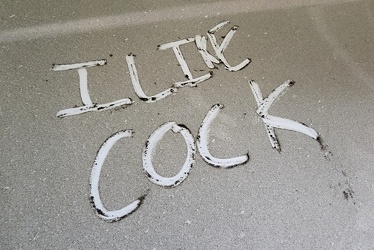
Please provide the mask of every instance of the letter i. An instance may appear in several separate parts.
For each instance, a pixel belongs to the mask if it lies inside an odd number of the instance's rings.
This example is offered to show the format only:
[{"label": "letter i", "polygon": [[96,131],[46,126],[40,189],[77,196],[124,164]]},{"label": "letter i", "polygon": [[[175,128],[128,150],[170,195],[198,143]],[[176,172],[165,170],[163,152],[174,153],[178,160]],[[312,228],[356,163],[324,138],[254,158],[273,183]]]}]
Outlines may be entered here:
[{"label": "letter i", "polygon": [[212,77],[213,73],[211,72],[202,76],[195,78],[193,77],[189,68],[180,49],[180,45],[182,45],[193,42],[196,40],[193,38],[187,38],[182,40],[169,43],[160,45],[158,46],[158,50],[165,50],[171,48],[172,48],[180,66],[185,76],[188,80],[186,81],[178,82],[173,85],[176,87],[183,87],[187,85],[193,87],[197,86],[197,84],[208,79]]},{"label": "letter i", "polygon": [[81,63],[73,64],[55,64],[51,67],[53,71],[63,71],[76,69],[79,75],[80,91],[83,106],[67,109],[62,110],[57,113],[56,117],[62,118],[68,116],[76,115],[81,114],[92,111],[102,111],[114,108],[132,104],[132,100],[129,98],[121,99],[113,102],[102,104],[93,103],[88,92],[87,68],[97,66],[102,66],[107,64],[107,62],[104,58],[103,60],[99,60]]}]

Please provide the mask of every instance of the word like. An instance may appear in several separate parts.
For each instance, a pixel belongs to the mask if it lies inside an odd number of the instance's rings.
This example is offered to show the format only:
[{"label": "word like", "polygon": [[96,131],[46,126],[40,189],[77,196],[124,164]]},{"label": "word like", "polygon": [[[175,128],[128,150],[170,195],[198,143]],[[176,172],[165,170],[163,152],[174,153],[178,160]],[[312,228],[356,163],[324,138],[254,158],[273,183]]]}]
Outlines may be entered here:
[{"label": "word like", "polygon": [[[207,49],[207,37],[198,35],[194,37],[156,46],[158,50],[163,50],[172,49],[182,70],[183,73],[187,80],[174,83],[171,87],[161,92],[151,96],[146,95],[141,86],[134,58],[135,56],[131,53],[126,56],[126,60],[134,90],[139,99],[148,103],[156,102],[169,96],[176,93],[179,88],[186,86],[194,87],[199,83],[204,81],[214,76],[212,71],[207,74],[195,78],[192,74],[182,53],[180,47],[183,45],[194,42],[200,54],[208,68],[216,68],[214,64],[223,64],[228,71],[237,71],[243,69],[252,61],[248,58],[236,66],[231,66],[227,61],[223,54],[237,30],[239,26],[233,26],[226,35],[221,44],[218,43],[215,34],[230,21],[223,21],[208,31],[207,34],[213,48],[216,57],[209,53]],[[60,118],[81,114],[92,111],[101,111],[121,107],[125,107],[133,103],[132,98],[125,98],[113,102],[102,104],[93,103],[88,92],[87,73],[87,68],[97,66],[103,66],[107,64],[106,59],[73,64],[53,64],[52,70],[57,71],[74,70],[78,70],[81,98],[84,106],[61,110],[55,115]]]}]

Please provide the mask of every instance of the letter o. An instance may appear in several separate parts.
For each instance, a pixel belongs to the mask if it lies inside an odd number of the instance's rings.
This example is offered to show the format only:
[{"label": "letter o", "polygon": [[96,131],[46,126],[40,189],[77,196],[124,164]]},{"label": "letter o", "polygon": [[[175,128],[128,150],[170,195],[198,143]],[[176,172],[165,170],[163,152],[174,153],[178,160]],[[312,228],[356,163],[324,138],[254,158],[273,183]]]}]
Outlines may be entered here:
[{"label": "letter o", "polygon": [[[153,183],[161,186],[168,187],[174,187],[178,185],[184,181],[187,177],[192,166],[194,165],[196,156],[196,148],[194,139],[189,129],[182,125],[179,125],[174,122],[169,122],[162,125],[153,132],[150,136],[143,151],[143,166],[144,170],[147,175],[148,179]],[[169,178],[161,176],[157,174],[152,163],[152,155],[154,151],[157,144],[170,129],[175,133],[179,133],[183,136],[187,146],[187,156],[185,161],[181,169],[178,174],[173,177]]]}]

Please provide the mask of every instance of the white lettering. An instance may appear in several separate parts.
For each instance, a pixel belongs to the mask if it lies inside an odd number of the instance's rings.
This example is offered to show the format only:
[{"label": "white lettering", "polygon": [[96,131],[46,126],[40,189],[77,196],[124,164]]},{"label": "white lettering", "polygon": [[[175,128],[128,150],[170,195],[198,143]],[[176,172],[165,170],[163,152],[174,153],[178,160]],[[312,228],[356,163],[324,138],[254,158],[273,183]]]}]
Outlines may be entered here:
[{"label": "white lettering", "polygon": [[197,86],[197,84],[208,79],[212,77],[213,73],[211,71],[210,73],[197,78],[194,78],[191,73],[189,68],[180,49],[180,45],[186,44],[189,43],[194,42],[195,38],[187,38],[182,40],[165,44],[160,45],[158,46],[158,50],[165,50],[171,48],[172,48],[180,66],[185,76],[188,80],[189,81],[184,81],[175,83],[173,87],[183,87],[187,85],[193,87]]},{"label": "white lettering", "polygon": [[133,202],[120,210],[110,211],[107,210],[102,203],[99,192],[99,182],[101,170],[105,160],[110,150],[115,143],[122,138],[128,137],[132,137],[133,133],[131,130],[124,130],[116,133],[111,136],[104,142],[99,150],[93,165],[91,174],[90,183],[91,191],[90,198],[91,204],[95,210],[97,214],[101,219],[112,222],[120,220],[124,218],[132,213],[139,208],[145,198],[146,194],[143,195]]},{"label": "white lettering", "polygon": [[97,104],[92,102],[88,91],[87,68],[97,66],[102,66],[108,64],[104,58],[103,60],[99,60],[88,62],[73,64],[55,64],[52,66],[52,70],[57,71],[61,71],[77,69],[79,75],[80,91],[82,102],[84,106],[66,109],[59,111],[56,115],[57,117],[62,118],[68,116],[76,115],[92,111],[102,111],[112,109],[114,108],[132,104],[132,100],[129,98],[121,99],[113,102],[102,104]]},{"label": "white lettering", "polygon": [[208,142],[209,142],[208,138],[209,134],[210,126],[212,122],[219,112],[224,106],[220,104],[214,104],[210,110],[203,121],[202,125],[200,127],[197,138],[197,143],[200,154],[205,161],[209,164],[216,167],[229,168],[239,165],[244,164],[249,161],[249,154],[237,157],[225,159],[220,159],[212,156],[209,151],[208,146]]},{"label": "white lettering", "polygon": [[126,56],[126,60],[130,74],[131,80],[135,91],[139,98],[144,101],[148,103],[156,102],[157,101],[163,99],[168,96],[177,92],[177,89],[174,87],[169,88],[162,92],[152,96],[147,96],[142,89],[140,83],[137,71],[134,60],[134,54],[130,54]]},{"label": "white lettering", "polygon": [[[215,53],[219,60],[221,62],[225,65],[226,69],[230,71],[237,71],[242,69],[248,65],[252,61],[248,58],[239,64],[235,66],[231,66],[227,61],[223,53],[226,49],[233,36],[236,32],[239,26],[233,26],[227,34],[221,44],[220,46],[214,34],[224,26],[230,22],[228,21],[224,21],[209,30],[207,34],[211,43]],[[206,45],[205,38],[201,38],[197,40],[197,46],[202,56],[208,67],[212,67],[212,63],[207,63],[212,57],[206,50]],[[217,60],[211,61],[216,62]]]},{"label": "white lettering", "polygon": [[311,137],[317,140],[319,134],[313,129],[305,124],[288,119],[283,118],[274,116],[268,114],[268,110],[281,93],[289,87],[294,85],[295,81],[288,80],[276,88],[267,98],[263,99],[261,91],[258,84],[251,80],[249,84],[256,101],[258,108],[256,112],[261,118],[265,125],[270,142],[273,148],[277,149],[280,153],[281,150],[280,145],[274,131],[274,127],[293,131],[302,133]]},{"label": "white lettering", "polygon": [[[178,185],[184,181],[187,177],[191,168],[194,165],[196,156],[196,148],[195,144],[194,139],[191,133],[185,126],[179,125],[174,122],[169,122],[162,125],[157,129],[153,132],[147,141],[143,153],[143,167],[148,177],[151,182],[161,186],[168,187],[174,187]],[[157,144],[170,129],[175,133],[181,133],[185,140],[187,147],[187,156],[185,162],[182,167],[178,174],[173,177],[169,178],[163,177],[156,173],[152,161],[152,156],[154,151]]]}]

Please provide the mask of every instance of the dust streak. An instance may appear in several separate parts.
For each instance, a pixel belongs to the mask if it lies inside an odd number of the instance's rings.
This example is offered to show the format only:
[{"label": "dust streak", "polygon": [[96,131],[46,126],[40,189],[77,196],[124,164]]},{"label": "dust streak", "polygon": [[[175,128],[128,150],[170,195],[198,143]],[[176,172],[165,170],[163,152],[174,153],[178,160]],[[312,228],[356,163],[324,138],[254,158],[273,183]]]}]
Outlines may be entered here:
[{"label": "dust streak", "polygon": [[308,1],[292,0],[263,1],[251,0],[242,0],[238,1],[223,1],[212,3],[206,3],[183,6],[171,7],[157,10],[147,11],[141,11],[101,17],[94,17],[60,23],[49,23],[41,25],[29,27],[23,27],[15,29],[2,31],[0,34],[0,43],[8,43],[25,40],[29,41],[42,38],[56,38],[60,36],[64,36],[70,34],[86,33],[94,31],[117,28],[125,26],[145,25],[154,23],[177,20],[179,21],[196,18],[200,18],[203,16],[216,16],[218,12],[223,15],[232,15],[257,11],[261,11],[292,8],[306,6],[339,4],[347,2],[355,2],[358,0],[312,0]]}]

